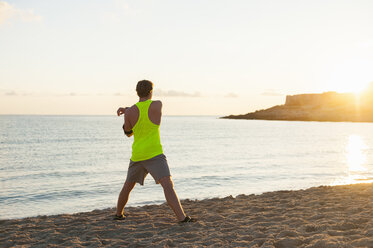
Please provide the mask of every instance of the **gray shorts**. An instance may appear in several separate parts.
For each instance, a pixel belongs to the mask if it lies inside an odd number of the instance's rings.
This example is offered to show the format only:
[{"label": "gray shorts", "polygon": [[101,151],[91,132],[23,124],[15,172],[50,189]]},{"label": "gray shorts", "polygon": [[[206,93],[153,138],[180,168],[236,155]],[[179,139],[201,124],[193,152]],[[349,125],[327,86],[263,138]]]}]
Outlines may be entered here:
[{"label": "gray shorts", "polygon": [[166,157],[163,153],[150,159],[141,161],[133,162],[135,161],[130,160],[126,181],[131,182],[136,182],[144,186],[144,180],[148,173],[150,173],[158,185],[160,179],[167,176],[171,176]]}]

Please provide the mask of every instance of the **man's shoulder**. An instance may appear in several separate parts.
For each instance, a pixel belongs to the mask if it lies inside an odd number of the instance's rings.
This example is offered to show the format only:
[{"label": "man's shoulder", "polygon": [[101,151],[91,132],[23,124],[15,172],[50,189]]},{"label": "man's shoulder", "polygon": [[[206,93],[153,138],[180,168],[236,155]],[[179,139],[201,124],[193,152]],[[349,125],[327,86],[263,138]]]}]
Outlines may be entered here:
[{"label": "man's shoulder", "polygon": [[124,114],[128,115],[132,115],[135,114],[139,112],[138,107],[137,108],[136,104],[135,104],[130,107],[126,109],[126,113]]},{"label": "man's shoulder", "polygon": [[159,100],[154,100],[156,101],[152,101],[151,106],[152,104],[152,108],[159,109],[163,108],[162,107],[162,102]]}]

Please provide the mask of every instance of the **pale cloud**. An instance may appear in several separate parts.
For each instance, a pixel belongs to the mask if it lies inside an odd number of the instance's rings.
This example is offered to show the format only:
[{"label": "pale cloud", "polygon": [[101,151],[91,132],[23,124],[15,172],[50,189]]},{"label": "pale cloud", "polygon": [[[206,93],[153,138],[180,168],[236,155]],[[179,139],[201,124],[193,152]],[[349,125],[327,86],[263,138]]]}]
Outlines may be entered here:
[{"label": "pale cloud", "polygon": [[131,16],[136,15],[137,11],[130,7],[126,0],[116,0],[114,3],[115,8],[111,11],[106,11],[102,13],[101,18],[104,22],[112,24],[116,24],[120,23],[123,19],[124,16]]},{"label": "pale cloud", "polygon": [[202,97],[201,93],[198,92],[190,93],[182,91],[178,91],[170,90],[166,91],[159,89],[155,90],[154,91],[154,95],[164,97]]},{"label": "pale cloud", "polygon": [[79,93],[75,92],[71,92],[69,93],[56,94],[52,94],[50,95],[56,96],[60,96],[64,97],[67,96],[73,97],[78,96],[90,96],[90,94],[86,93]]},{"label": "pale cloud", "polygon": [[126,0],[116,0],[115,2],[116,4],[121,10],[126,12],[130,10],[130,8]]},{"label": "pale cloud", "polygon": [[7,96],[23,96],[42,97],[51,97],[49,96],[56,97],[67,97],[86,96],[91,96],[91,94],[87,93],[71,92],[67,93],[49,92],[26,91],[11,90],[0,89],[0,95]]},{"label": "pale cloud", "polygon": [[33,95],[33,93],[27,92],[22,91],[22,92],[14,90],[0,89],[0,95],[7,96],[26,96]]},{"label": "pale cloud", "polygon": [[261,95],[266,96],[283,96],[283,94],[274,89],[269,89],[265,90],[262,94],[261,92]]},{"label": "pale cloud", "polygon": [[6,96],[14,96],[19,95],[14,91],[8,91],[3,94]]},{"label": "pale cloud", "polygon": [[13,20],[19,20],[24,22],[28,22],[41,21],[42,17],[38,15],[34,14],[33,10],[29,9],[25,10],[16,8],[8,3],[4,1],[0,1],[0,25],[11,22]]},{"label": "pale cloud", "polygon": [[[197,92],[197,91],[193,93],[181,91],[169,90],[163,90],[158,88],[152,93],[157,97],[203,97],[203,95],[199,92]],[[114,96],[135,96],[133,95],[137,96],[136,93],[133,94],[124,93],[118,92],[115,93],[111,95]],[[101,96],[105,95],[107,94],[100,93]]]},{"label": "pale cloud", "polygon": [[[128,97],[137,96],[137,95],[119,92],[111,93],[104,93],[100,92],[95,94],[82,92],[48,92],[24,91],[20,92],[16,90],[8,89],[0,90],[0,95],[7,96],[25,96],[44,97],[48,96],[61,97],[69,97],[92,96],[110,96],[121,97],[125,96]],[[204,97],[200,92],[196,92],[192,93],[181,91],[167,90],[158,89],[154,91],[154,95],[158,97],[191,97],[189,98],[198,97]],[[238,97],[235,93],[231,93],[225,96],[228,97]]]},{"label": "pale cloud", "polygon": [[110,12],[104,12],[102,15],[102,17],[103,21],[113,24],[119,23],[121,20],[120,16],[116,13]]},{"label": "pale cloud", "polygon": [[239,96],[237,94],[230,92],[232,93],[229,93],[225,95],[224,96],[224,97],[229,98],[236,98]]},{"label": "pale cloud", "polygon": [[363,42],[359,42],[355,44],[356,47],[366,49],[373,48],[373,41],[365,41]]}]

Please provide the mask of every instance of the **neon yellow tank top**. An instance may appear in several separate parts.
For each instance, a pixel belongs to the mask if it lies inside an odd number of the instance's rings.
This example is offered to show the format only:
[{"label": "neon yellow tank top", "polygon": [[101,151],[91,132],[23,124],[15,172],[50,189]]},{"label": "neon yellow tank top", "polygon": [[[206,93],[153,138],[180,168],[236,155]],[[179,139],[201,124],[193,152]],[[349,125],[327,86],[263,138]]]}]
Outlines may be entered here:
[{"label": "neon yellow tank top", "polygon": [[132,147],[132,155],[131,159],[133,162],[146,160],[154,157],[163,153],[163,149],[160,140],[159,126],[151,122],[148,116],[148,112],[150,105],[152,102],[150,99],[146,101],[135,103],[139,110],[139,117],[137,122],[132,129],[134,134],[134,141]]}]

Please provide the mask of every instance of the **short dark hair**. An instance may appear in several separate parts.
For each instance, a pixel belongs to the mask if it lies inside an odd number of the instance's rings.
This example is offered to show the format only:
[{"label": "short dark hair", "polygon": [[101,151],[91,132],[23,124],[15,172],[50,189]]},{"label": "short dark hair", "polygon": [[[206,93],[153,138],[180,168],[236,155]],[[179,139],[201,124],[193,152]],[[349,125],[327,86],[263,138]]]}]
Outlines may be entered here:
[{"label": "short dark hair", "polygon": [[151,81],[147,80],[142,80],[138,82],[136,87],[137,95],[140,97],[147,97],[153,89],[153,83]]}]

